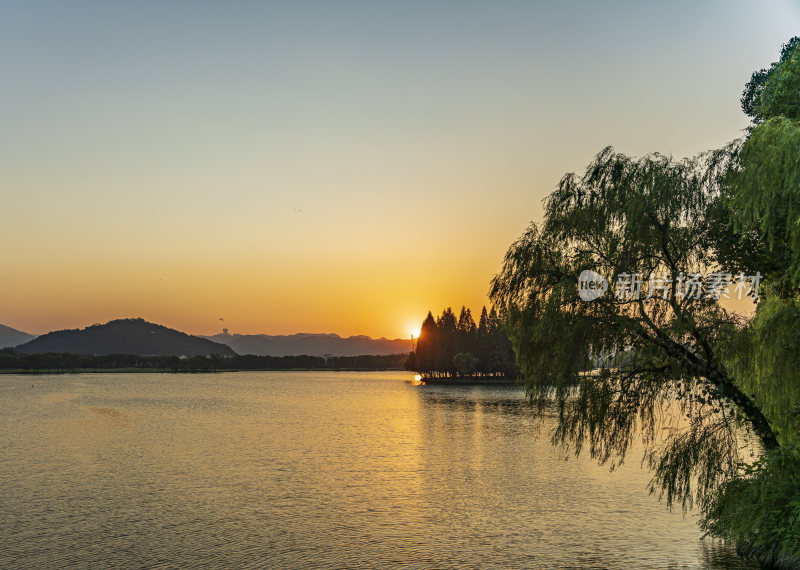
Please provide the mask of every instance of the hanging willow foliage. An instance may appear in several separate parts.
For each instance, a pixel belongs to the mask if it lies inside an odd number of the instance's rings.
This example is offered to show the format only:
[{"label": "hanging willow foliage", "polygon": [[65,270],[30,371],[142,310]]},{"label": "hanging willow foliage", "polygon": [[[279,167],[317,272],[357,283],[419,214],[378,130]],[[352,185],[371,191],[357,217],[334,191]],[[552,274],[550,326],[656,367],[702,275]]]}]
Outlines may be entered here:
[{"label": "hanging willow foliage", "polygon": [[[571,444],[578,454],[586,447],[592,456],[613,466],[624,459],[634,440],[640,436],[646,445],[646,459],[654,473],[650,487],[672,504],[708,503],[717,488],[736,473],[741,463],[741,429],[750,430],[767,450],[779,446],[769,421],[747,393],[741,390],[726,368],[719,354],[743,324],[713,300],[680,294],[675,285],[648,298],[647,281],[651,276],[677,277],[681,272],[708,274],[716,269],[712,235],[717,229],[708,213],[720,194],[705,160],[675,161],[658,153],[636,160],[607,148],[597,155],[582,177],[567,174],[547,200],[545,218],[541,227],[534,225],[507,251],[502,271],[493,279],[490,296],[504,313],[530,399],[542,413],[555,404],[559,419],[554,441]],[[639,273],[645,282],[638,298],[616,296],[611,290],[597,300],[585,301],[578,296],[578,275],[587,268],[607,278],[613,291],[615,275]],[[592,373],[584,373],[588,360],[597,367]]]}]

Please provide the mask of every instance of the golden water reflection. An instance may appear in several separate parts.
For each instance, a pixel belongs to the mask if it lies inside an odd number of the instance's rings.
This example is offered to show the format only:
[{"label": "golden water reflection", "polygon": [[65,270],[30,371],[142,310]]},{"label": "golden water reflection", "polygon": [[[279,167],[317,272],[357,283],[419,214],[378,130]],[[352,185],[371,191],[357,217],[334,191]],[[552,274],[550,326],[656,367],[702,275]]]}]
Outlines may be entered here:
[{"label": "golden water reflection", "polygon": [[0,382],[0,429],[4,435],[0,468],[0,509],[8,523],[0,529],[0,568],[169,566],[190,568],[244,566],[303,567],[386,567],[402,565],[445,568],[478,567],[747,567],[718,544],[702,541],[694,520],[667,511],[646,493],[647,474],[639,471],[635,459],[614,475],[588,461],[571,459],[549,444],[547,428],[533,418],[519,387],[446,387],[417,385],[409,373],[277,373],[96,375],[51,378],[60,392],[76,396],[45,404],[42,399],[53,390],[41,376],[33,387],[27,377],[4,377]]}]

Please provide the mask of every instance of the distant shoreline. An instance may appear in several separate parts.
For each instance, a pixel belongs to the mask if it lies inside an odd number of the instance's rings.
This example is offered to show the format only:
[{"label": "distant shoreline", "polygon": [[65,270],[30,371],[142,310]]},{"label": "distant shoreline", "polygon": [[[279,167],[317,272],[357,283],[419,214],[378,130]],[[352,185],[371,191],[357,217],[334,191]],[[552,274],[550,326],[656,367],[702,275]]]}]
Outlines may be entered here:
[{"label": "distant shoreline", "polygon": [[142,356],[135,354],[108,354],[96,355],[69,353],[26,353],[16,352],[12,349],[1,349],[0,354],[0,370],[4,373],[88,373],[97,372],[110,373],[153,372],[161,373],[174,372],[200,372],[294,370],[345,370],[349,371],[364,370],[402,370],[408,358],[407,354],[386,355],[363,355],[352,357],[307,355],[275,357],[249,355],[221,356],[217,355],[184,357],[178,356]]},{"label": "distant shoreline", "polygon": [[466,376],[461,377],[447,378],[422,378],[418,381],[423,385],[450,386],[465,386],[478,385],[501,386],[512,386],[516,385],[521,386],[525,384],[519,378],[507,377]]},{"label": "distant shoreline", "polygon": [[156,374],[179,374],[183,373],[192,374],[212,374],[234,372],[287,372],[291,371],[304,372],[385,372],[389,371],[406,372],[404,369],[398,368],[371,369],[367,368],[288,368],[280,369],[276,368],[252,369],[166,369],[140,368],[92,368],[90,369],[80,369],[58,370],[54,369],[32,370],[16,369],[0,370],[0,375],[25,375],[30,376],[84,374],[131,374],[135,373]]}]

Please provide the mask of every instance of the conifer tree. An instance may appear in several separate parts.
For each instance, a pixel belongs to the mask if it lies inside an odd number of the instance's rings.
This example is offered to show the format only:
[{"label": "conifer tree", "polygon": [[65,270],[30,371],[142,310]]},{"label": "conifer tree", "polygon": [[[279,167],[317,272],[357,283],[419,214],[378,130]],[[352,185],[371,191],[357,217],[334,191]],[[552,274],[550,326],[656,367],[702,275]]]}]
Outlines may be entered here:
[{"label": "conifer tree", "polygon": [[451,307],[447,307],[437,321],[437,331],[439,340],[436,363],[435,367],[437,371],[447,376],[453,376],[455,369],[453,358],[456,353],[456,346],[458,331],[457,321]]},{"label": "conifer tree", "polygon": [[436,368],[438,358],[439,338],[437,325],[431,312],[429,311],[421,327],[420,334],[417,343],[415,357],[416,370],[421,373],[426,374],[433,372]]}]

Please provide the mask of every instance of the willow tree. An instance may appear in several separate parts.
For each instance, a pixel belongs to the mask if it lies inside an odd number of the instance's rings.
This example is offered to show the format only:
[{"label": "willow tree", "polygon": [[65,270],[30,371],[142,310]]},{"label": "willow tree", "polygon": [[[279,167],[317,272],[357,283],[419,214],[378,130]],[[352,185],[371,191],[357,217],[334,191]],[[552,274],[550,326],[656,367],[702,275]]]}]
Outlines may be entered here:
[{"label": "willow tree", "polygon": [[767,279],[764,299],[755,318],[733,346],[729,365],[737,372],[748,391],[755,393],[756,402],[775,419],[777,440],[784,445],[800,446],[800,375],[796,348],[800,339],[800,38],[795,37],[784,45],[779,60],[766,69],[754,73],[742,96],[742,109],[754,120],[742,144],[733,146],[723,180],[723,203],[729,212],[731,235],[749,243],[750,255],[740,256],[752,267],[759,266]]},{"label": "willow tree", "polygon": [[[720,210],[729,212],[725,241],[735,246],[719,250],[730,252],[745,266],[759,267],[766,277],[765,295],[754,318],[735,338],[727,359],[728,367],[737,377],[741,386],[770,419],[780,448],[766,453],[751,467],[729,481],[721,490],[705,517],[704,527],[711,532],[736,542],[746,551],[757,555],[766,562],[786,567],[800,567],[800,358],[797,348],[800,344],[800,38],[795,37],[783,46],[779,59],[768,68],[754,73],[742,96],[742,109],[754,120],[741,144],[732,145],[722,186],[723,197]],[[739,251],[735,244],[748,244]]]},{"label": "willow tree", "polygon": [[730,211],[733,228],[740,236],[752,236],[760,247],[750,249],[758,252],[757,263],[767,271],[771,282],[771,291],[776,297],[795,298],[800,292],[800,182],[800,38],[796,37],[783,46],[780,59],[767,69],[754,73],[742,96],[742,108],[752,118],[753,123],[740,147],[734,147],[725,186],[725,197]]},{"label": "willow tree", "polygon": [[[710,214],[719,196],[719,187],[704,162],[693,160],[676,161],[656,153],[637,160],[607,149],[598,154],[582,176],[567,174],[546,201],[544,222],[539,226],[534,224],[508,249],[502,270],[493,280],[490,295],[503,312],[530,399],[542,413],[555,403],[558,421],[553,440],[573,445],[577,454],[585,449],[602,462],[621,463],[636,438],[645,443],[647,461],[653,470],[652,489],[663,495],[670,505],[709,504],[719,486],[736,474],[743,453],[741,429],[750,431],[766,450],[779,446],[768,419],[726,370],[721,354],[742,323],[714,299],[728,277],[719,271],[712,239],[716,226]],[[596,275],[599,298],[585,300],[579,295],[578,278],[587,269]],[[754,280],[746,282],[745,291],[756,295]],[[714,282],[699,281],[698,275],[713,277]]]}]

